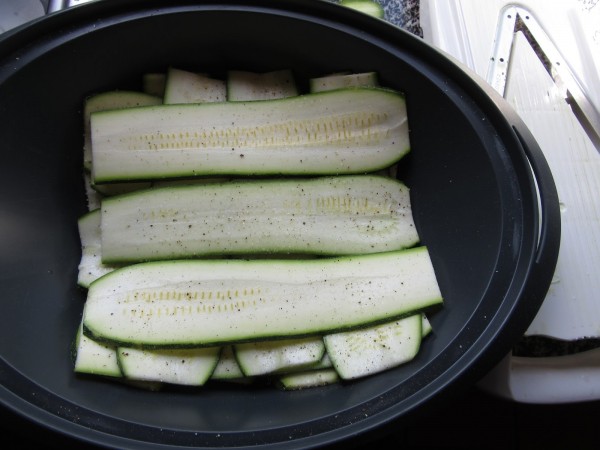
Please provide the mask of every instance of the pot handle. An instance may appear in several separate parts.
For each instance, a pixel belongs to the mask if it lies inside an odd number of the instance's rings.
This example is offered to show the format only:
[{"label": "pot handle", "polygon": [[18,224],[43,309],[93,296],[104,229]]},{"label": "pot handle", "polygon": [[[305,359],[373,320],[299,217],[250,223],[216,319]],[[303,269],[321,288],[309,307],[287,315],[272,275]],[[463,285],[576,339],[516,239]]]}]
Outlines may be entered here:
[{"label": "pot handle", "polygon": [[540,216],[540,228],[536,256],[532,270],[532,286],[528,286],[532,294],[541,298],[545,296],[553,277],[558,257],[561,237],[561,217],[558,193],[551,170],[543,153],[530,131],[524,126],[519,130],[513,124],[513,129],[529,161],[537,187]]}]

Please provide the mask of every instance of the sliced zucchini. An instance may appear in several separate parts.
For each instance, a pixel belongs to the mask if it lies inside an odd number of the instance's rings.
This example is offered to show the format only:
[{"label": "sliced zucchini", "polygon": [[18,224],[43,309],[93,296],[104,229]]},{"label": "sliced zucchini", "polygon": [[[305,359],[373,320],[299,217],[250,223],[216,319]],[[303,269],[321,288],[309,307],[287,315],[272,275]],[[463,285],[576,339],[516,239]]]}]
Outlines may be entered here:
[{"label": "sliced zucchini", "polygon": [[[337,73],[321,77],[309,79],[309,84],[311,92],[321,92],[352,87],[379,87],[378,74],[375,72],[362,72],[360,73]],[[383,176],[388,176],[392,178],[397,179],[398,165],[397,163],[375,172]]]},{"label": "sliced zucchini", "polygon": [[83,334],[83,329],[82,324],[78,327],[74,347],[75,360],[74,367],[75,372],[113,377],[121,377],[122,375],[118,362],[116,347],[108,344],[96,342]]},{"label": "sliced zucchini", "polygon": [[98,192],[92,185],[91,175],[89,171],[84,170],[83,175],[83,179],[86,198],[87,207],[88,211],[100,208],[103,195]]},{"label": "sliced zucchini", "polygon": [[234,70],[229,71],[227,75],[227,100],[232,101],[267,100],[291,97],[298,95],[298,91],[292,70],[287,69],[263,73],[259,73],[246,71]]},{"label": "sliced zucchini", "polygon": [[226,84],[223,80],[212,78],[204,74],[192,72],[175,68],[169,68],[167,73],[164,100],[164,104],[208,103],[215,102],[222,102],[226,100]]},{"label": "sliced zucchini", "polygon": [[236,359],[232,345],[225,345],[222,349],[220,355],[219,360],[211,376],[211,379],[218,380],[225,380],[240,379],[245,377]]},{"label": "sliced zucchini", "polygon": [[322,77],[312,78],[309,81],[310,92],[321,92],[352,87],[378,87],[379,85],[378,76],[376,72],[365,72],[361,73],[346,73],[327,75]]},{"label": "sliced zucchini", "polygon": [[93,184],[91,187],[104,197],[108,197],[132,192],[152,187],[152,182],[124,182],[122,183],[115,183],[97,184]]},{"label": "sliced zucchini", "polygon": [[119,343],[123,346],[140,346],[160,348],[211,346],[276,338],[287,339],[353,329],[418,313],[443,302],[427,247],[417,247],[408,250],[367,255],[301,260],[184,260],[141,263],[119,269],[100,278],[90,285],[84,313],[84,332],[95,340]]},{"label": "sliced zucchini", "polygon": [[[273,342],[260,342],[241,344],[236,345],[234,349],[238,368],[246,376],[252,376],[263,375],[279,371],[293,370],[299,367],[314,364],[315,360],[324,353],[324,345],[320,337],[312,338],[296,339]],[[278,98],[284,98],[298,95],[298,90],[291,70],[281,70],[264,73],[230,70],[227,76],[227,97],[229,101],[268,100]],[[258,257],[270,257],[273,255],[261,255]],[[297,257],[295,254],[289,257]],[[251,257],[256,258],[257,254]]]},{"label": "sliced zucchini", "polygon": [[88,170],[92,169],[91,130],[90,117],[94,112],[143,106],[158,105],[162,103],[162,98],[142,92],[123,90],[116,90],[101,93],[86,98],[84,105],[84,110],[83,114],[84,118],[84,167]]},{"label": "sliced zucchini", "polygon": [[78,227],[82,250],[82,254],[78,269],[78,275],[77,284],[86,288],[94,281],[98,278],[116,269],[119,266],[113,265],[103,264],[101,258],[100,215],[100,209],[96,209],[80,217],[78,221]]},{"label": "sliced zucchini", "polygon": [[352,379],[366,376],[386,370],[412,360],[419,350],[422,336],[422,314],[417,314],[392,322],[377,325],[364,329],[325,335],[323,339],[329,356],[335,369],[342,379]]},{"label": "sliced zucchini", "polygon": [[278,372],[286,372],[312,366],[319,363],[323,358],[325,351],[324,343],[320,336],[299,339],[266,341],[238,344],[234,346],[235,357],[242,371],[245,376],[256,376],[270,374]]},{"label": "sliced zucchini", "polygon": [[174,349],[146,350],[134,348],[118,347],[117,351],[119,367],[126,378],[141,381],[152,381],[179,385],[198,386],[204,385],[211,375],[219,359],[220,347],[211,347],[192,349]]},{"label": "sliced zucchini", "polygon": [[377,2],[373,0],[340,0],[340,5],[359,11],[363,13],[380,19],[384,19],[385,13],[384,8]]},{"label": "sliced zucchini", "polygon": [[75,342],[74,355],[74,370],[76,373],[96,375],[108,377],[121,383],[137,388],[150,391],[159,391],[162,387],[162,383],[154,381],[136,380],[124,378],[118,363],[117,348],[114,346],[96,342],[84,335],[81,326],[79,326]]},{"label": "sliced zucchini", "polygon": [[318,369],[333,368],[333,365],[329,356],[325,350],[325,352],[322,358],[318,363],[311,367],[311,369]]},{"label": "sliced zucchini", "polygon": [[422,337],[425,337],[432,333],[433,329],[431,323],[425,314],[422,314]]},{"label": "sliced zucchini", "polygon": [[157,180],[152,183],[152,188],[168,187],[173,186],[211,184],[209,183],[224,182],[231,180],[225,177],[210,177],[208,178],[201,178],[181,179],[177,179]]},{"label": "sliced zucchini", "polygon": [[405,99],[401,94],[393,91],[373,88],[351,88],[265,101],[228,102],[158,106],[97,112],[92,115],[93,179],[95,183],[129,180],[187,177],[206,175],[340,174],[369,172],[387,167],[396,162],[410,150]]},{"label": "sliced zucchini", "polygon": [[290,373],[280,376],[278,380],[280,386],[286,390],[296,390],[313,387],[323,386],[335,383],[340,381],[340,378],[336,370],[325,368],[324,369],[310,370],[294,373]]},{"label": "sliced zucchini", "polygon": [[336,255],[380,252],[410,247],[418,242],[418,235],[412,217],[409,189],[402,183],[385,177],[366,175],[360,176],[321,177],[312,179],[259,180],[172,187],[141,191],[127,195],[108,198],[103,201],[101,217],[102,259],[103,263],[117,263],[228,254],[299,253]]}]

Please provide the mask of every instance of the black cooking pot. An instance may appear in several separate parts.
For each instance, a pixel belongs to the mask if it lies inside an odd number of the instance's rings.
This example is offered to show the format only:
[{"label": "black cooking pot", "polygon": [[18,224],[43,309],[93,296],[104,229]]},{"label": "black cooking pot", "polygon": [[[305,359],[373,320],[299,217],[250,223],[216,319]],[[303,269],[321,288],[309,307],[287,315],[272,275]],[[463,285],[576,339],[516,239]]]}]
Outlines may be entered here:
[{"label": "black cooking pot", "polygon": [[[3,36],[0,42],[0,333],[0,399],[3,405],[35,422],[84,441],[120,448],[243,447],[299,448],[342,442],[403,422],[430,405],[435,399],[475,382],[510,350],[532,320],[547,291],[557,259],[560,227],[557,193],[543,155],[517,114],[490,88],[418,38],[384,22],[327,2],[294,0],[198,1],[121,0],[93,3],[51,15]],[[81,314],[86,292],[75,285],[80,249],[76,220],[87,210],[82,175],[82,99],[91,94],[114,89],[141,89],[141,74],[165,70],[169,66],[216,73],[233,68],[260,71],[291,68],[301,80],[337,71],[378,71],[381,84],[406,92],[413,151],[400,164],[399,178],[411,187],[415,220],[424,244],[429,247],[445,302],[445,308],[431,316],[434,333],[426,339],[415,361],[384,373],[352,382],[288,393],[269,387],[211,385],[201,389],[167,389],[156,393],[74,374],[69,351]]]}]

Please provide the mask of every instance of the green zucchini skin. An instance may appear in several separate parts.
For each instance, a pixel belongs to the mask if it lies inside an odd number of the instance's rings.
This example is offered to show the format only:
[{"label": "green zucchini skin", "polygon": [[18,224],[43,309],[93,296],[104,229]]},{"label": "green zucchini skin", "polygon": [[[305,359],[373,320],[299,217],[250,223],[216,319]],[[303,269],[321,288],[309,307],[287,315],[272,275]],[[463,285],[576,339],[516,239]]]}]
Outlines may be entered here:
[{"label": "green zucchini skin", "polygon": [[223,255],[266,254],[305,254],[338,255],[382,252],[411,247],[420,240],[412,216],[409,189],[402,183],[383,176],[365,175],[359,176],[321,177],[310,179],[253,180],[153,189],[103,200],[101,216],[102,260],[105,264]]},{"label": "green zucchini skin", "polygon": [[140,263],[111,272],[90,285],[84,313],[84,333],[96,341],[117,343],[122,346],[154,348],[201,347],[273,339],[282,339],[324,334],[390,321],[438,306],[443,302],[427,247],[416,247],[408,250],[367,255],[301,260],[187,260]]},{"label": "green zucchini skin", "polygon": [[385,12],[383,6],[373,0],[341,0],[340,5],[350,8],[379,19],[383,19],[385,16]]},{"label": "green zucchini skin", "polygon": [[245,376],[240,367],[236,359],[232,345],[225,345],[221,350],[220,356],[211,376],[211,380],[236,380],[243,379]]},{"label": "green zucchini skin", "polygon": [[228,175],[313,175],[366,173],[388,167],[402,158],[410,149],[406,101],[401,93],[387,89],[358,87],[303,95],[273,100],[151,106],[111,111],[101,111],[91,115],[91,123],[93,180],[95,184],[106,182],[201,176]]}]

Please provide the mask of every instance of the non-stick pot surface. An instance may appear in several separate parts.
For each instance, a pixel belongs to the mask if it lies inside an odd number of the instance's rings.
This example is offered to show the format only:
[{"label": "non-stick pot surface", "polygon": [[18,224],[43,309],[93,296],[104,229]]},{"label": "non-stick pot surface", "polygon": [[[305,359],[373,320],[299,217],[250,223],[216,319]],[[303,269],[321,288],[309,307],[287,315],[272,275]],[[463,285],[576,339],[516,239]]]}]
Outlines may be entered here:
[{"label": "non-stick pot surface", "polygon": [[[558,201],[546,164],[523,124],[505,104],[449,60],[409,34],[383,22],[327,2],[297,1],[192,2],[146,1],[99,2],[56,14],[7,35],[0,43],[0,202],[1,208],[0,259],[1,399],[5,405],[41,424],[88,441],[123,448],[149,445],[214,447],[271,445],[276,448],[309,446],[342,440],[403,418],[450,388],[473,381],[502,357],[523,332],[539,306],[551,279],[558,249]],[[410,186],[416,223],[424,244],[429,247],[446,305],[431,316],[434,332],[423,344],[421,352],[412,363],[363,380],[287,393],[273,388],[213,384],[201,389],[169,388],[153,393],[103,379],[75,376],[69,351],[81,314],[86,292],[75,285],[80,253],[76,219],[87,210],[82,177],[82,101],[88,95],[112,89],[141,89],[141,74],[165,70],[170,66],[219,74],[233,68],[260,71],[291,68],[303,84],[310,77],[341,71],[378,71],[381,84],[406,92],[413,152],[400,163],[399,177]],[[539,187],[543,217],[541,241],[536,183]]]}]

